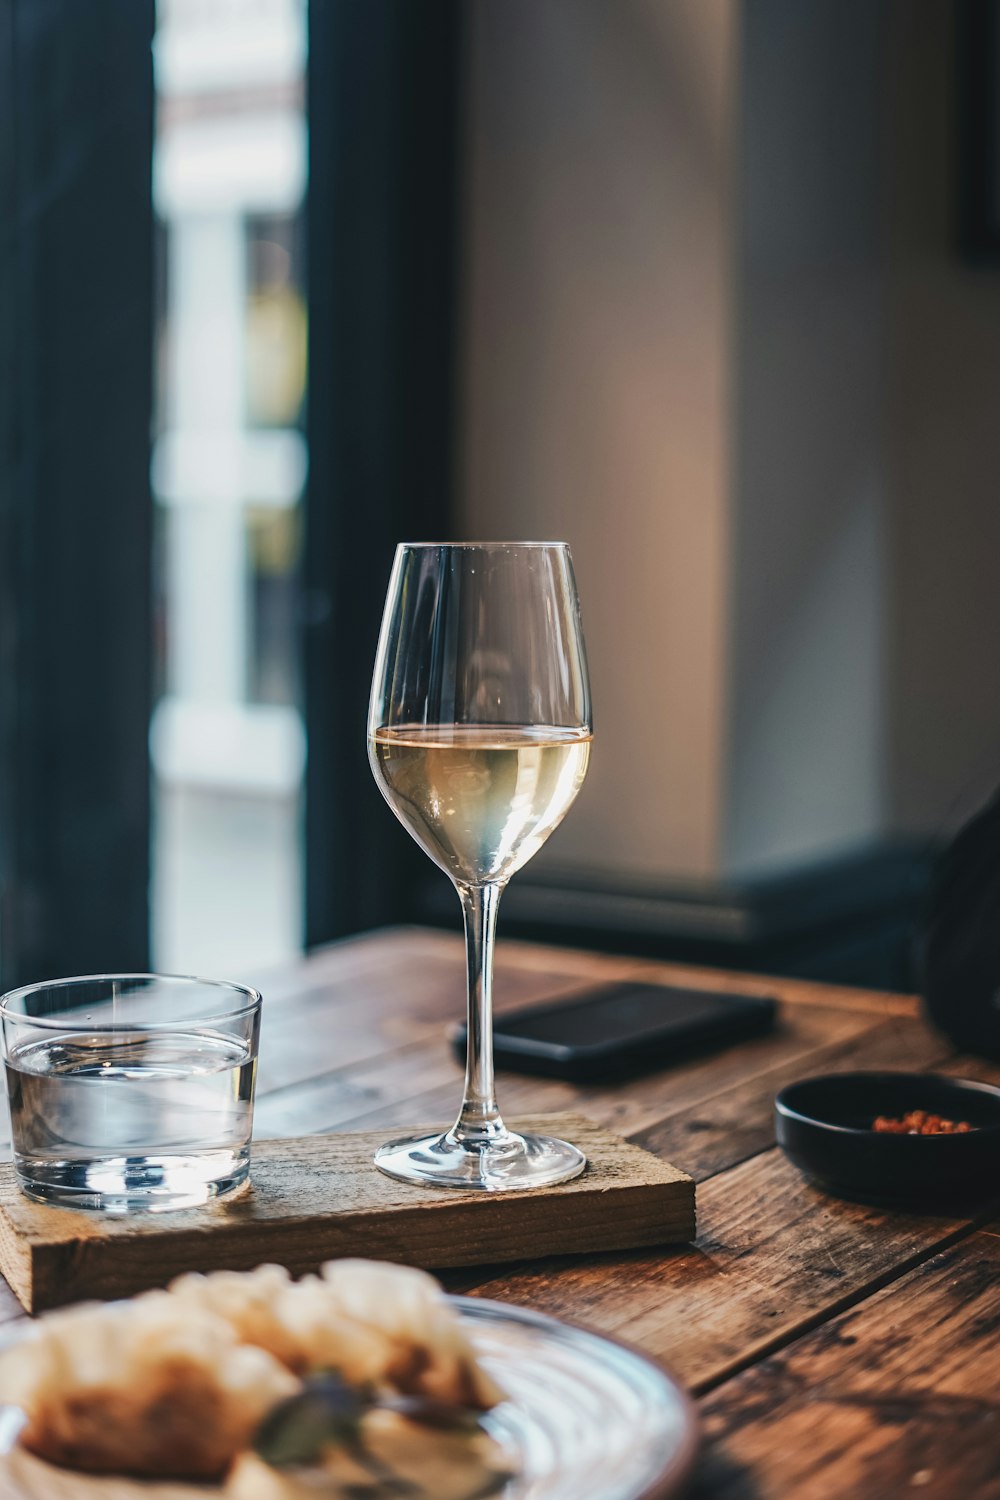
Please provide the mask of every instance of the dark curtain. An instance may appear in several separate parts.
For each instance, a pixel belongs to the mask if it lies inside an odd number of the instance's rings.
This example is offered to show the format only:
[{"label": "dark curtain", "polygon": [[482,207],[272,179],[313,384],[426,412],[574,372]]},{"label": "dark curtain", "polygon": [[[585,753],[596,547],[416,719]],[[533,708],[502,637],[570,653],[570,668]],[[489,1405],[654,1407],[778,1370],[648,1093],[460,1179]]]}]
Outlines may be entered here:
[{"label": "dark curtain", "polygon": [[152,0],[0,0],[0,977],[6,986],[52,975],[147,966],[149,782],[147,746],[151,649],[149,459],[152,349],[151,316]]}]

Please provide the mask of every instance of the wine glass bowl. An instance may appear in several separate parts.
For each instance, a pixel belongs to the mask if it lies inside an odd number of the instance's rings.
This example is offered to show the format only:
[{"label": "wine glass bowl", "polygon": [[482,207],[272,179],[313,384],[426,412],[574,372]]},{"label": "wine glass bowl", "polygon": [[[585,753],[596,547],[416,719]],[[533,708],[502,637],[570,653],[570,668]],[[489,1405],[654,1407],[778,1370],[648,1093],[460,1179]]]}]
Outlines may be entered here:
[{"label": "wine glass bowl", "polygon": [[565,543],[400,544],[394,559],[374,672],[368,727],[369,754],[374,776],[392,810],[422,848],[452,878],[463,905],[468,961],[468,1052],[464,1104],[454,1127],[443,1134],[388,1142],[375,1156],[380,1169],[405,1180],[495,1190],[550,1184],[576,1176],[587,1163],[578,1148],[551,1137],[519,1135],[505,1126],[495,1100],[492,1051],[492,953],[498,898],[508,879],[536,853],[572,805],[586,773],[592,735],[589,683],[572,562]]}]

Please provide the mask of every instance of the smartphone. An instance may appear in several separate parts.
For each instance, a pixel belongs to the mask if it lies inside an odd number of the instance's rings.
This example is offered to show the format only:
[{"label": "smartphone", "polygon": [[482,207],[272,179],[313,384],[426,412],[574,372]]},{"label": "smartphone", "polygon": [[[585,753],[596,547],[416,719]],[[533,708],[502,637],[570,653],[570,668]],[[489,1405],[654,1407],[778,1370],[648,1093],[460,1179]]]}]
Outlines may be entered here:
[{"label": "smartphone", "polygon": [[[534,1005],[497,1017],[492,1035],[496,1067],[583,1082],[663,1068],[691,1053],[715,1048],[769,1030],[775,1023],[776,1001],[772,998],[754,998],[652,984],[624,982],[592,989],[566,1003]],[[464,1025],[452,1031],[452,1045],[460,1061],[465,1061],[466,1029]]]}]

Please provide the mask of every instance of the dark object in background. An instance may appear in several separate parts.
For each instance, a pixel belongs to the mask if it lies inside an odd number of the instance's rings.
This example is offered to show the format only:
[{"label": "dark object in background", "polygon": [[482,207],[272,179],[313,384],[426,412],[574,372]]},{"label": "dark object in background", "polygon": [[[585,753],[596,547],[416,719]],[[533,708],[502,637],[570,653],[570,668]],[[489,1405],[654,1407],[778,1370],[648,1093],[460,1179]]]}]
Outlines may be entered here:
[{"label": "dark object in background", "polygon": [[[1000,1188],[1000,1087],[933,1074],[860,1072],[817,1076],[786,1086],[775,1101],[776,1141],[795,1166],[823,1189],[844,1198],[927,1212],[995,1198]],[[914,1108],[969,1122],[974,1128],[965,1134],[905,1135],[875,1132],[871,1127],[876,1115],[901,1116]]]},{"label": "dark object in background", "polygon": [[957,201],[959,246],[965,259],[973,265],[995,267],[1000,261],[1000,51],[1000,3],[996,0],[963,0],[955,12],[956,36],[956,69]]},{"label": "dark object in background", "polygon": [[[914,941],[924,909],[933,852],[925,840],[885,842],[741,880],[658,881],[634,876],[527,867],[503,894],[503,937],[662,959],[690,965],[818,980],[824,982],[911,993],[918,987]],[[411,880],[407,920],[461,930],[452,889],[439,873],[430,869]]]},{"label": "dark object in background", "polygon": [[46,0],[42,5],[0,0],[0,926],[0,986],[11,988],[51,975],[148,968],[149,800],[148,748],[152,659],[150,448],[151,375],[155,355],[151,317],[154,0]]},{"label": "dark object in background", "polygon": [[[696,1051],[716,1049],[773,1027],[777,1005],[773,999],[735,996],[694,989],[628,982],[595,988],[569,1002],[525,1007],[496,1018],[493,1034],[494,1061],[498,1067],[581,1082],[654,1070],[667,1066]],[[459,1060],[464,1062],[466,1029],[463,1025],[452,1033],[452,1043]]]},{"label": "dark object in background", "polygon": [[1000,1060],[1000,791],[958,834],[937,860],[931,885],[921,943],[921,985],[927,1016],[958,1048]]}]

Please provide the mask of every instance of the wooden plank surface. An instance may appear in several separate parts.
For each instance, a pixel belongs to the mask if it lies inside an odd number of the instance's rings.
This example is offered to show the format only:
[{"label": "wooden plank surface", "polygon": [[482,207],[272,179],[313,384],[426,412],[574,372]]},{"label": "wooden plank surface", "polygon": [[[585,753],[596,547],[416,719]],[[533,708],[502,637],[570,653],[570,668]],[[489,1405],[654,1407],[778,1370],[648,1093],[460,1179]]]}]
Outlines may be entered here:
[{"label": "wooden plank surface", "polygon": [[565,1261],[498,1272],[492,1279],[451,1278],[449,1283],[475,1295],[515,1301],[557,1317],[578,1320],[641,1347],[667,1363],[697,1392],[710,1389],[741,1369],[970,1232],[968,1220],[897,1214],[829,1199],[806,1182],[778,1151],[771,1151],[707,1180],[698,1190],[699,1236],[692,1247],[659,1254],[640,1253],[575,1264]]},{"label": "wooden plank surface", "polygon": [[1000,1236],[980,1231],[924,1265],[893,1286],[725,1385],[702,1406],[710,1447],[703,1463],[696,1494],[735,1500],[781,1500],[790,1495],[890,1497],[909,1493],[931,1500],[1000,1496],[1000,1396],[997,1385],[998,1285],[1000,1281]]},{"label": "wooden plank surface", "polygon": [[669,1164],[574,1114],[537,1116],[515,1122],[527,1130],[572,1139],[588,1157],[583,1176],[549,1188],[503,1193],[453,1193],[396,1182],[374,1169],[371,1156],[384,1137],[378,1132],[261,1142],[254,1147],[250,1188],[202,1207],[163,1215],[114,1217],[48,1208],[20,1194],[11,1166],[0,1167],[0,1269],[24,1306],[32,1312],[91,1297],[116,1298],[166,1283],[186,1270],[247,1269],[268,1261],[283,1264],[296,1276],[317,1269],[324,1260],[347,1255],[408,1262],[429,1269],[545,1255],[574,1254],[691,1241],[695,1231],[695,1194],[692,1180]]},{"label": "wooden plank surface", "polygon": [[[859,1067],[928,1068],[1000,1082],[1000,1069],[953,1053],[924,1023],[912,997],[501,942],[497,962],[497,1010],[540,999],[567,1000],[591,984],[635,978],[779,998],[779,1022],[773,1033],[620,1085],[580,1087],[509,1074],[499,1077],[500,1104],[512,1115],[578,1110],[698,1179],[700,1236],[692,1247],[554,1258],[526,1252],[522,1264],[447,1273],[452,1288],[530,1305],[613,1333],[670,1362],[701,1397],[710,1434],[698,1494],[736,1500],[824,1500],[842,1493],[863,1500],[906,1494],[999,1498],[994,1391],[1000,1387],[1000,1362],[987,1273],[996,1275],[995,1224],[901,1214],[839,1202],[807,1184],[773,1147],[773,1095],[784,1083],[811,1074]],[[369,1130],[379,1138],[417,1118],[448,1118],[457,1108],[462,1078],[445,1042],[445,1029],[464,1013],[464,959],[460,938],[417,929],[396,929],[333,946],[276,975],[247,975],[266,995],[257,1113],[258,1135]],[[9,1291],[0,1290],[0,1321],[22,1315]],[[944,1361],[944,1399],[927,1398],[940,1356]]]}]

